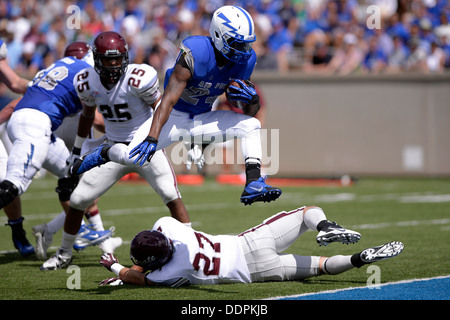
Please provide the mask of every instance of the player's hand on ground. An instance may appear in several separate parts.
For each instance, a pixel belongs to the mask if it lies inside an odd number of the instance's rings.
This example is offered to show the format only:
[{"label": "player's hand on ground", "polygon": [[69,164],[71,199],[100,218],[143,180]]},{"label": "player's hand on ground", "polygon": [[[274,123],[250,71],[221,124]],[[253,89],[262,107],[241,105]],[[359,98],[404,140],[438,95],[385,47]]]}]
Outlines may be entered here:
[{"label": "player's hand on ground", "polygon": [[108,285],[112,286],[123,285],[123,282],[120,278],[116,277],[112,277],[101,281],[98,285],[100,286],[104,286]]}]

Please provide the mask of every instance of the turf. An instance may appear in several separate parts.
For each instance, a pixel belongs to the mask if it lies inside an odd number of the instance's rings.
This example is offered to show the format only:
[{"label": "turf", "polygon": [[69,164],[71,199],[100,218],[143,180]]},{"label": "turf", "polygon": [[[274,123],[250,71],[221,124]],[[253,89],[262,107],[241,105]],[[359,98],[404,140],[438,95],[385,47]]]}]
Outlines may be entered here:
[{"label": "turf", "polygon": [[[305,205],[317,205],[324,209],[329,219],[349,228],[362,232],[362,238],[358,244],[346,245],[336,243],[320,248],[315,241],[315,232],[306,232],[289,250],[298,254],[327,256],[337,254],[351,254],[395,239],[405,243],[405,251],[394,259],[377,263],[381,271],[381,283],[387,282],[446,275],[450,274],[450,259],[448,253],[450,238],[450,179],[400,178],[362,178],[350,186],[344,187],[284,187],[282,196],[276,201],[245,206],[239,202],[242,186],[220,185],[211,178],[207,178],[204,184],[199,186],[180,185],[184,201],[188,208],[194,228],[213,234],[236,234],[256,225],[269,216],[283,210],[289,210]],[[249,300],[292,295],[351,287],[365,286],[370,276],[366,267],[355,269],[337,276],[323,276],[298,282],[239,284],[208,286],[193,286],[176,289],[139,287],[129,285],[117,287],[99,287],[98,282],[113,275],[97,263],[101,253],[98,247],[91,247],[74,254],[73,265],[78,266],[80,288],[70,289],[75,273],[69,273],[65,270],[51,271],[39,271],[42,262],[33,257],[23,258],[15,251],[11,239],[11,233],[4,214],[0,220],[0,300],[230,300]],[[119,182],[101,198],[99,204],[105,227],[115,226],[115,236],[123,237],[124,243],[115,253],[122,265],[130,265],[129,252],[129,242],[136,233],[146,228],[150,228],[159,217],[168,215],[168,211],[156,194],[148,185],[138,182]],[[61,211],[55,190],[56,178],[46,177],[34,181],[22,199],[24,224],[30,243],[35,244],[31,230],[32,226],[48,221]],[[54,238],[49,254],[54,253],[61,243],[61,231]]]}]

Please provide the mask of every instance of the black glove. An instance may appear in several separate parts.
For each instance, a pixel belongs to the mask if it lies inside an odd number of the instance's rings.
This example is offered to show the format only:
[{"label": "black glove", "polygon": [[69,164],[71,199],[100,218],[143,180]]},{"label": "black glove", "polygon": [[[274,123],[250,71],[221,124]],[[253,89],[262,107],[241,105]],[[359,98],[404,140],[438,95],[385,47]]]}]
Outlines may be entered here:
[{"label": "black glove", "polygon": [[80,157],[81,149],[74,146],[69,156],[66,160],[66,166],[67,174],[65,175],[70,175],[70,169],[73,165]]}]

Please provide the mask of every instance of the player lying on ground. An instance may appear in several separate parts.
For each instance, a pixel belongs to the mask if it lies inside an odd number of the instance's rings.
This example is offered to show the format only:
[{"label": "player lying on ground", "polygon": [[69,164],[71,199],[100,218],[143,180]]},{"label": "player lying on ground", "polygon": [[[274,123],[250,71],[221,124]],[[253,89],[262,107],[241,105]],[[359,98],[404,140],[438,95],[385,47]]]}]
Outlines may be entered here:
[{"label": "player lying on ground", "polygon": [[136,284],[141,285],[159,285],[175,287],[191,284],[195,285],[231,283],[250,283],[255,282],[300,280],[324,274],[336,275],[356,267],[396,256],[402,252],[404,245],[398,241],[393,241],[380,246],[372,247],[351,255],[337,255],[329,257],[315,256],[304,256],[293,254],[282,254],[307,230],[318,230],[317,241],[321,246],[332,242],[351,243],[359,241],[361,234],[328,221],[322,209],[314,206],[300,208],[287,212],[280,212],[267,219],[261,224],[238,235],[212,235],[189,228],[170,217],[163,217],[155,223],[152,230],[146,230],[137,234],[131,242],[130,255],[135,265],[131,268],[123,267],[112,254],[103,254],[99,263],[118,276],[104,280],[99,285]]}]

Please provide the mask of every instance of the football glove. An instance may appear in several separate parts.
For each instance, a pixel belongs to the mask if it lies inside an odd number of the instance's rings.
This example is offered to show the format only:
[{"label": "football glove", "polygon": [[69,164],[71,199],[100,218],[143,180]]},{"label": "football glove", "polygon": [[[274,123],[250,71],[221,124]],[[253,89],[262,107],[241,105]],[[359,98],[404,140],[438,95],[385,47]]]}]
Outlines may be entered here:
[{"label": "football glove", "polygon": [[69,176],[70,174],[70,169],[73,165],[80,157],[81,149],[74,146],[69,156],[66,160],[66,167],[67,173],[66,171],[66,176]]},{"label": "football glove", "polygon": [[112,277],[101,281],[98,285],[100,286],[104,286],[108,285],[113,286],[123,285],[123,281],[120,278],[116,277]]},{"label": "football glove", "polygon": [[113,254],[109,253],[103,253],[101,257],[100,264],[110,271],[112,271],[111,268],[113,264],[118,263],[118,261],[116,257]]},{"label": "football glove", "polygon": [[247,80],[243,81],[239,79],[237,79],[233,81],[235,81],[240,84],[242,88],[231,85],[229,88],[233,89],[228,93],[230,100],[238,101],[242,101],[248,104],[253,104],[259,102],[259,96],[256,90],[254,85],[251,81]]},{"label": "football glove", "polygon": [[132,157],[139,156],[133,162],[135,165],[138,161],[140,166],[142,166],[145,162],[146,161],[150,161],[152,157],[156,151],[158,142],[158,140],[150,136],[148,136],[143,141],[130,151],[129,155],[129,159],[134,158]]},{"label": "football glove", "polygon": [[187,160],[186,166],[187,170],[190,170],[193,162],[197,167],[199,173],[200,172],[201,172],[203,168],[205,161],[201,148],[199,145],[192,143],[185,143],[186,148],[188,149]]}]

